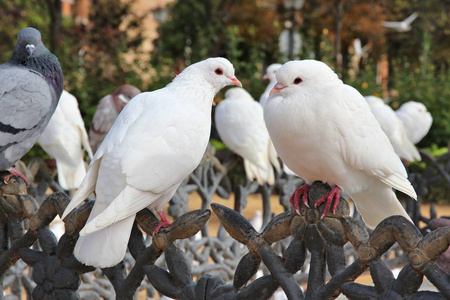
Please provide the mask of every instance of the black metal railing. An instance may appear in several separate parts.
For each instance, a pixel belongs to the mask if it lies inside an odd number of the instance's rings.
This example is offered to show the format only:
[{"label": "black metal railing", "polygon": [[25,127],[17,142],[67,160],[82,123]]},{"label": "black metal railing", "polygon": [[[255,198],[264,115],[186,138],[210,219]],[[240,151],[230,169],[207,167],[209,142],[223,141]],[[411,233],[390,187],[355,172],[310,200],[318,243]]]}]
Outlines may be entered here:
[{"label": "black metal railing", "polygon": [[[25,194],[26,188],[22,180],[13,178],[8,185],[0,184],[0,276],[3,289],[20,298],[25,291],[28,299],[76,299],[80,296],[87,299],[131,299],[139,291],[151,296],[159,294],[178,299],[269,299],[280,287],[290,299],[332,299],[342,293],[351,299],[450,299],[450,277],[435,262],[450,246],[450,227],[439,228],[423,236],[418,228],[400,216],[389,217],[371,231],[357,218],[349,216],[349,204],[342,198],[336,213],[320,219],[323,206],[309,209],[302,204],[299,216],[285,203],[301,179],[278,174],[276,186],[255,187],[249,182],[234,186],[226,175],[236,162],[236,158],[231,157],[222,163],[210,151],[205,157],[201,165],[180,188],[170,208],[177,217],[171,226],[161,229],[155,237],[150,237],[159,220],[148,209],[138,213],[128,246],[129,252],[123,262],[113,267],[100,270],[79,263],[73,255],[73,247],[94,203],[90,200],[70,214],[65,223],[65,233],[58,241],[48,226],[56,217],[61,215],[70,199],[62,192],[44,195],[46,188],[58,189],[57,184],[45,177],[27,190],[34,195]],[[267,221],[260,233],[237,211],[242,211],[246,196],[252,192],[262,193],[263,202],[269,196],[276,188],[287,211],[274,217],[267,216],[270,206],[265,205]],[[434,184],[447,180],[450,167],[450,159],[430,163],[427,175],[422,175],[421,184]],[[237,204],[234,210],[211,202],[214,193],[228,198],[234,189]],[[312,185],[309,194],[309,206],[330,190],[329,186],[317,182]],[[196,190],[202,199],[202,209],[186,213],[188,195]],[[222,227],[215,237],[206,226],[211,213],[210,208],[219,217]],[[354,281],[366,271],[370,271],[373,286],[359,284]],[[435,287],[435,291],[418,291],[425,278]],[[396,279],[391,270],[393,264],[402,268]],[[415,220],[430,221],[418,213]],[[302,284],[306,284],[306,291],[302,290]]]}]

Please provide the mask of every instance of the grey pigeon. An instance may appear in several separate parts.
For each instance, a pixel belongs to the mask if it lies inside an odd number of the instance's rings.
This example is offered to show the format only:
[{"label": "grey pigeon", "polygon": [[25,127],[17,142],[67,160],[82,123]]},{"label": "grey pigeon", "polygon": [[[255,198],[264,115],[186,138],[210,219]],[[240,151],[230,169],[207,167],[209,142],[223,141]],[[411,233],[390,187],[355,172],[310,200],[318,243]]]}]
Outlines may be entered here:
[{"label": "grey pigeon", "polygon": [[0,67],[0,171],[7,171],[11,173],[3,179],[6,183],[12,176],[19,176],[29,185],[28,179],[12,166],[32,148],[38,138],[45,128],[57,106],[63,87],[63,74],[57,58],[43,44],[40,32],[34,28],[28,27],[19,32],[16,46],[10,59]]},{"label": "grey pigeon", "polygon": [[109,95],[107,95],[101,99],[98,105],[92,121],[92,124],[89,130],[89,140],[92,151],[95,153],[105,137],[115,120],[126,104],[135,96],[141,93],[139,89],[131,85],[123,85]]}]

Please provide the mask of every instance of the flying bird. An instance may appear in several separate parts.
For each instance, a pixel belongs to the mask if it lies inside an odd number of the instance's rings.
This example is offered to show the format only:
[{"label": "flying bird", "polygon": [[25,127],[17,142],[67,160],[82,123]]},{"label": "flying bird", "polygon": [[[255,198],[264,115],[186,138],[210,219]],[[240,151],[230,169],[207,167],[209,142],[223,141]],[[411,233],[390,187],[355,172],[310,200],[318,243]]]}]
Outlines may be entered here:
[{"label": "flying bird", "polygon": [[428,112],[426,106],[422,103],[413,101],[409,101],[401,105],[399,109],[395,110],[397,115],[403,123],[407,133],[408,137],[413,144],[416,144],[422,140],[426,136],[430,129],[433,121],[433,119],[430,112]]},{"label": "flying bird", "polygon": [[94,156],[85,178],[61,218],[63,219],[90,194],[95,190],[97,198],[86,224],[81,231],[74,250],[75,257],[85,264],[103,268],[113,266],[120,262],[124,257],[136,213],[145,208],[155,209],[160,217],[160,221],[154,232],[156,234],[161,226],[171,225],[163,211],[164,205],[172,198],[180,184],[199,164],[207,147],[211,128],[211,116],[213,97],[219,90],[228,85],[242,86],[235,76],[233,66],[226,58],[210,58],[187,67],[167,87],[151,92],[144,92],[134,97],[121,112]]},{"label": "flying bird", "polygon": [[411,30],[411,23],[417,18],[419,14],[416,12],[414,12],[414,13],[404,20],[399,22],[386,22],[388,21],[382,22],[382,26],[387,27],[385,28],[390,28],[394,29],[399,32],[406,32],[410,30]]},{"label": "flying bird", "polygon": [[19,32],[16,46],[10,59],[0,67],[0,170],[10,172],[4,179],[7,183],[12,176],[19,176],[29,185],[27,178],[19,171],[13,165],[31,149],[42,132],[45,128],[54,112],[63,89],[63,74],[57,58],[43,44],[40,32],[34,28],[28,27]]},{"label": "flying bird", "polygon": [[[411,220],[398,200],[392,188],[394,188],[416,199],[417,195],[407,178],[406,170],[391,144],[370,110],[369,106],[360,93],[350,86],[343,84],[336,74],[324,63],[314,60],[289,61],[277,71],[277,83],[273,89],[264,110],[265,121],[272,140],[281,159],[296,173],[308,182],[321,181],[334,186],[330,193],[317,201],[316,206],[326,202],[322,217],[328,213],[331,205],[334,214],[338,204],[340,189],[353,199],[365,222],[369,227],[373,228],[386,217],[393,215],[401,215]],[[308,205],[307,198],[309,183],[297,189],[290,202],[299,212],[299,203],[301,195],[304,203]]]},{"label": "flying bird", "polygon": [[65,190],[71,190],[79,187],[86,174],[86,167],[84,159],[85,150],[91,160],[93,155],[89,143],[85,125],[78,107],[77,99],[67,91],[63,91],[56,109],[46,128],[39,138],[38,141],[40,145],[51,157],[55,158],[58,172],[58,181],[61,187]]},{"label": "flying bird", "polygon": [[272,64],[267,67],[266,72],[263,77],[263,79],[269,79],[269,82],[264,92],[261,96],[259,100],[259,104],[260,103],[262,107],[264,107],[267,101],[270,92],[276,83],[276,75],[275,77],[277,70],[283,65],[276,63]]},{"label": "flying bird", "polygon": [[280,172],[280,165],[278,161],[278,157],[270,139],[267,129],[264,122],[263,109],[253,98],[247,91],[242,88],[237,87],[226,90],[225,99],[216,106],[215,113],[215,124],[220,137],[226,146],[243,157],[245,172],[248,179],[252,181],[256,179],[260,185],[266,183],[273,185],[275,181],[275,175],[272,165]]},{"label": "flying bird", "polygon": [[402,158],[411,161],[415,160],[420,161],[421,157],[417,149],[408,137],[406,130],[400,118],[396,115],[395,111],[380,98],[373,96],[366,96],[365,98],[369,105],[371,111],[387,136],[393,147],[395,152]]},{"label": "flying bird", "polygon": [[127,103],[135,96],[142,92],[139,89],[131,85],[122,85],[111,94],[104,97],[100,100],[93,118],[91,126],[89,130],[89,137],[90,145],[94,153],[95,153],[119,114]]}]

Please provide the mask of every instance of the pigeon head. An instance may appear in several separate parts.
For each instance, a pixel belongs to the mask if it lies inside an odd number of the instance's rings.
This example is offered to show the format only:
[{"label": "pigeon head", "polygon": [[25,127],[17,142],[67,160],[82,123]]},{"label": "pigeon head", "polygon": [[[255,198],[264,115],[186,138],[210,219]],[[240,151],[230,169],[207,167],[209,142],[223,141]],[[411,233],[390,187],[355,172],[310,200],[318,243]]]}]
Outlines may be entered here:
[{"label": "pigeon head", "polygon": [[240,87],[235,87],[228,89],[225,93],[225,98],[228,99],[234,99],[247,100],[254,101],[253,97],[244,89]]},{"label": "pigeon head", "polygon": [[404,111],[420,113],[423,114],[427,112],[427,109],[423,103],[413,101],[409,101],[401,105],[402,106],[398,109],[401,111]]},{"label": "pigeon head", "polygon": [[115,107],[117,112],[120,113],[124,107],[132,98],[141,93],[139,89],[134,86],[130,85],[122,85],[122,86],[115,90],[111,96],[112,96],[113,103]]},{"label": "pigeon head", "polygon": [[136,87],[131,85],[126,84],[119,87],[119,88],[114,91],[113,95],[121,95],[125,96],[129,100],[142,92]]},{"label": "pigeon head", "polygon": [[19,32],[16,46],[14,52],[13,57],[15,54],[18,58],[22,58],[22,59],[30,57],[35,57],[45,52],[46,49],[42,41],[41,34],[37,29],[30,27],[24,29]]},{"label": "pigeon head", "polygon": [[303,60],[299,61],[290,61],[284,64],[276,73],[277,83],[271,91],[269,95],[279,94],[283,96],[287,96],[291,94],[304,91],[307,89],[317,90],[318,87],[343,84],[342,82],[333,70],[324,63],[316,60]]},{"label": "pigeon head", "polygon": [[208,83],[212,86],[216,93],[221,89],[229,85],[235,85],[241,87],[243,87],[239,80],[235,77],[234,72],[234,68],[232,64],[227,59],[220,57],[210,58],[191,65],[184,70],[181,74],[177,76],[187,75],[196,77],[201,76],[203,80],[201,81]]},{"label": "pigeon head", "polygon": [[366,96],[364,97],[370,106],[383,105],[384,107],[385,103],[384,100],[378,97],[374,96]]},{"label": "pigeon head", "polygon": [[264,74],[263,79],[268,79],[271,81],[275,81],[276,79],[276,73],[278,69],[283,65],[276,63],[274,64],[272,64],[267,67],[265,75]]}]

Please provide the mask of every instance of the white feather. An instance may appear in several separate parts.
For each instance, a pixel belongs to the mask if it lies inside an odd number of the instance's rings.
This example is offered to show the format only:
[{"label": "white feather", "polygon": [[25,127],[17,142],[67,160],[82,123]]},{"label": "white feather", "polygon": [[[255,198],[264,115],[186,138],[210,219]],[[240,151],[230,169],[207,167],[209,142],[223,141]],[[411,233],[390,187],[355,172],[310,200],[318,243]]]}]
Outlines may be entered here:
[{"label": "white feather", "polygon": [[[385,134],[376,120],[364,98],[353,88],[344,84],[330,68],[323,63],[311,60],[287,62],[277,73],[278,84],[273,96],[269,98],[264,111],[266,124],[277,152],[289,168],[308,182],[319,181],[338,186],[354,200],[363,217],[371,227],[376,226],[380,220],[394,214],[399,214],[409,218],[406,212],[401,209],[395,196],[390,194],[393,187],[413,196],[415,192],[407,178],[405,169]],[[372,206],[377,206],[380,213],[372,220],[370,214]],[[379,199],[379,195],[392,195],[386,199]],[[301,78],[300,84],[295,84],[297,78]]]},{"label": "white feather", "polygon": [[[63,218],[90,194],[94,188],[97,196],[93,209],[77,243],[74,253],[77,259],[87,264],[103,268],[115,265],[123,259],[134,219],[137,212],[146,207],[161,211],[163,206],[169,201],[182,181],[198,166],[207,147],[211,125],[211,108],[214,95],[223,87],[237,82],[234,76],[234,69],[230,62],[222,58],[215,58],[206,60],[188,67],[167,86],[162,89],[137,95],[128,103],[119,115],[95,154],[87,175],[76,194],[64,213]],[[221,74],[216,73],[217,68],[223,69]]]},{"label": "white feather", "polygon": [[260,185],[265,183],[274,184],[275,178],[274,172],[271,161],[279,171],[280,167],[270,139],[269,134],[265,126],[262,107],[242,88],[230,88],[225,95],[226,98],[217,105],[215,113],[215,122],[217,130],[222,140],[228,148],[242,156],[244,160],[244,165],[247,177],[251,180],[256,179]]},{"label": "white feather", "polygon": [[391,28],[396,30],[399,32],[406,32],[410,30],[411,30],[411,23],[417,18],[419,14],[416,12],[415,12],[405,19],[406,20],[400,21],[389,21],[382,22],[382,26],[389,28]]},{"label": "white feather", "polygon": [[85,150],[92,159],[92,152],[87,139],[87,134],[84,123],[79,110],[77,99],[67,91],[63,91],[58,105],[46,128],[38,140],[42,148],[51,156],[55,158],[58,171],[58,181],[63,189],[68,190],[78,188],[86,173],[86,168],[84,158],[84,152]]},{"label": "white feather", "polygon": [[408,137],[404,126],[402,122],[398,117],[393,109],[389,106],[380,98],[373,96],[366,96],[365,98],[368,103],[373,114],[379,123],[381,127],[389,139],[395,151],[400,157],[410,161],[416,160],[420,161],[421,157],[417,149]]},{"label": "white feather", "polygon": [[272,64],[267,67],[266,72],[264,76],[265,79],[269,79],[269,82],[264,92],[261,96],[259,102],[260,103],[262,107],[264,107],[267,101],[270,92],[276,83],[276,75],[275,77],[277,70],[283,65],[277,63],[273,64]]},{"label": "white feather", "polygon": [[416,144],[422,140],[426,136],[430,129],[433,121],[432,115],[428,112],[426,107],[421,102],[410,101],[403,104],[396,112],[397,116],[400,118],[404,125],[408,137],[413,144]]}]

